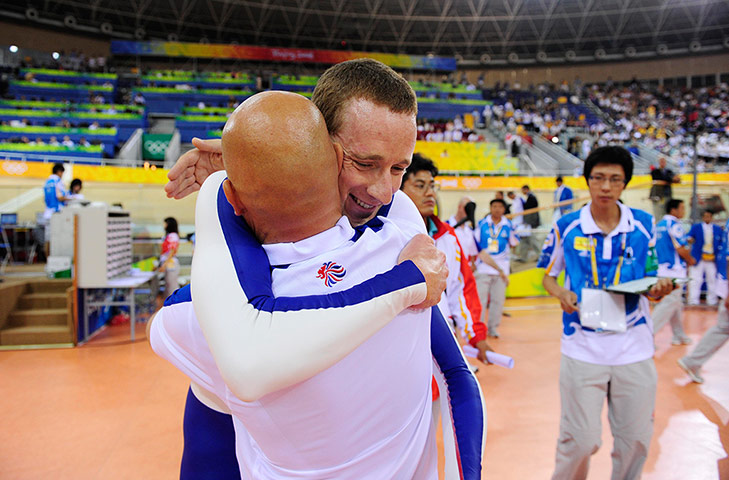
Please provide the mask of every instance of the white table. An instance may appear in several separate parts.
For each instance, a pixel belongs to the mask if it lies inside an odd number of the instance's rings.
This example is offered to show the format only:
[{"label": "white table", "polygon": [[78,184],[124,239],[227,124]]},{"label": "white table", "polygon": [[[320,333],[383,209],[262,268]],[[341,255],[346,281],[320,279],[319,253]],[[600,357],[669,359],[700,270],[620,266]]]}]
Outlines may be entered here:
[{"label": "white table", "polygon": [[[115,278],[108,281],[105,285],[95,286],[92,288],[80,288],[83,292],[83,303],[84,305],[82,317],[83,327],[83,335],[82,342],[87,341],[90,335],[89,330],[89,321],[90,309],[94,308],[110,306],[128,306],[130,309],[130,332],[131,340],[134,341],[135,337],[135,300],[134,291],[152,279],[156,274],[156,272],[138,272],[131,275]],[[89,290],[108,289],[121,290],[125,292],[124,300],[117,300],[89,301]]]}]

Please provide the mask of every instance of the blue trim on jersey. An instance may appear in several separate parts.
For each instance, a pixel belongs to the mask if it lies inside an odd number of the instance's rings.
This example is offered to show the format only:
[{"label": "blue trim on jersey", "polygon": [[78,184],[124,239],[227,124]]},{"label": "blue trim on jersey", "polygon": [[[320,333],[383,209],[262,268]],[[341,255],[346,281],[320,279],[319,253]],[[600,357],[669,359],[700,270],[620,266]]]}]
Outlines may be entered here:
[{"label": "blue trim on jersey", "polygon": [[227,200],[221,184],[218,194],[218,215],[226,242],[231,254],[239,282],[245,293],[249,303],[258,310],[267,312],[282,311],[293,311],[324,308],[338,308],[358,304],[386,294],[425,282],[424,276],[412,261],[403,262],[387,272],[376,276],[347,290],[324,295],[314,295],[299,297],[273,297],[269,260],[265,252],[242,217],[235,215],[232,207]]},{"label": "blue trim on jersey", "polygon": [[478,385],[474,376],[470,371],[460,351],[459,347],[438,307],[432,307],[431,324],[431,351],[443,374],[448,391],[447,398],[451,408],[453,424],[456,436],[456,443],[464,480],[477,480],[481,478],[481,456],[483,449],[482,441],[484,428],[481,397]]},{"label": "blue trim on jersey", "polygon": [[189,284],[176,290],[169,296],[165,300],[163,306],[167,307],[168,306],[181,303],[190,302],[192,301],[190,286]]},{"label": "blue trim on jersey", "polygon": [[366,223],[357,227],[353,227],[355,231],[354,235],[350,240],[354,242],[358,241],[368,228],[375,232],[379,232],[384,226],[384,222],[378,217],[374,217]]},{"label": "blue trim on jersey", "polygon": [[379,216],[380,217],[387,217],[394,201],[394,194],[390,203],[381,207],[380,208],[377,213],[375,218]]},{"label": "blue trim on jersey", "polygon": [[180,471],[180,480],[240,480],[240,470],[236,455],[235,444],[235,432],[232,416],[211,409],[197,399],[190,388],[188,392],[184,411],[183,428],[184,446]]}]

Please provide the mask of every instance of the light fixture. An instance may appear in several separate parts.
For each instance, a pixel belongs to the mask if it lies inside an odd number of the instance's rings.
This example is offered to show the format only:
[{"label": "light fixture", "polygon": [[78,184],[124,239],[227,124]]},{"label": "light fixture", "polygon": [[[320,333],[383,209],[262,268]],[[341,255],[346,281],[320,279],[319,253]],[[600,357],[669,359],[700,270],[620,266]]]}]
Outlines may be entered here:
[{"label": "light fixture", "polygon": [[10,45],[9,47],[9,51],[12,53],[17,53],[19,49],[17,45]]}]

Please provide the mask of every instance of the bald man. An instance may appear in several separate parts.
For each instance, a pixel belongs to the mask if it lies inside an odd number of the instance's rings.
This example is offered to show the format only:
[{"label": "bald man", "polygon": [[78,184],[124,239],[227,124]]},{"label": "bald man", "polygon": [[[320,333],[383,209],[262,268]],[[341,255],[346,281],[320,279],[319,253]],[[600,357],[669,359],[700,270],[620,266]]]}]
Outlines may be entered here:
[{"label": "bald man", "polygon": [[[442,360],[450,355],[453,370],[468,370],[439,312],[409,311],[389,319],[409,305],[425,301],[427,290],[422,273],[408,260],[386,272],[398,259],[399,251],[418,230],[404,231],[385,218],[356,232],[341,215],[341,202],[335,186],[343,155],[340,147],[330,143],[322,117],[308,101],[297,95],[270,92],[254,96],[239,107],[225,126],[222,151],[229,179],[218,173],[205,183],[198,199],[198,244],[192,270],[208,270],[211,281],[193,284],[194,312],[189,291],[173,295],[156,317],[150,331],[153,348],[192,378],[208,394],[211,403],[233,413],[241,474],[254,478],[289,478],[294,470],[300,478],[365,478],[435,478],[433,438],[429,409],[430,335],[439,339],[432,352]],[[287,358],[283,365],[309,379],[266,396],[271,386],[257,380],[253,359],[268,358],[278,364],[281,350],[288,353],[297,345],[282,345],[278,353],[262,351],[240,327],[236,312],[220,312],[215,302],[206,301],[212,288],[219,294],[248,297],[260,284],[235,262],[258,255],[246,247],[252,236],[236,215],[242,215],[264,245],[272,265],[286,265],[273,270],[273,291],[286,306],[284,310],[270,309],[271,316],[261,319],[272,336],[280,328],[293,329],[303,346],[296,351],[321,358],[304,366]],[[318,298],[282,299],[284,295],[319,294],[347,289],[341,295]],[[287,322],[285,312],[311,310],[307,321]],[[326,317],[331,310],[348,318],[331,326]],[[343,337],[355,342],[357,349],[332,340]],[[357,325],[356,316],[368,311],[368,322]],[[220,261],[220,251],[229,252],[227,261]],[[215,204],[217,213],[203,210]]]}]

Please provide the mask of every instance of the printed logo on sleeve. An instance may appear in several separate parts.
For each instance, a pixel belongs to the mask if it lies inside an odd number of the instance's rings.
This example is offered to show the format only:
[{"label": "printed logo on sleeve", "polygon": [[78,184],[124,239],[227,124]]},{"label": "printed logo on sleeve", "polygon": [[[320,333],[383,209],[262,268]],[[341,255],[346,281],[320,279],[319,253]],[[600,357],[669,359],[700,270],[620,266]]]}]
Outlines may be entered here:
[{"label": "printed logo on sleeve", "polygon": [[334,262],[326,262],[318,270],[316,278],[325,280],[324,281],[325,286],[330,287],[342,280],[346,274],[346,271],[344,267]]}]

